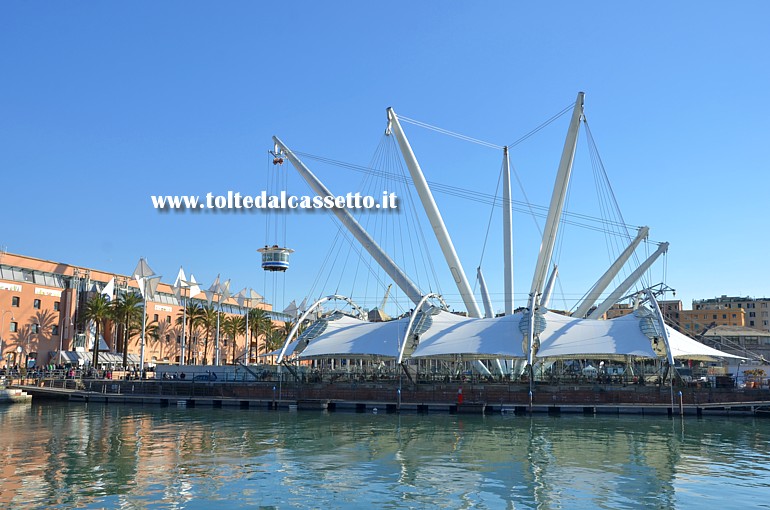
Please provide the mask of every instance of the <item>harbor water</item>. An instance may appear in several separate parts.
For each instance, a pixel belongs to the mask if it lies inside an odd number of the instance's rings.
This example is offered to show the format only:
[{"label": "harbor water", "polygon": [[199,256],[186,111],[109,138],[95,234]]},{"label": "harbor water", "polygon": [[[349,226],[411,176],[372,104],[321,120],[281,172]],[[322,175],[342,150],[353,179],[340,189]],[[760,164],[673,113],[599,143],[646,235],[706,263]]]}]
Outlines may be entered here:
[{"label": "harbor water", "polygon": [[696,417],[577,415],[507,415],[475,416],[440,414],[334,413],[59,403],[58,401],[0,406],[0,508],[139,508],[143,509],[280,508],[704,508],[770,508],[770,419],[748,417]]}]

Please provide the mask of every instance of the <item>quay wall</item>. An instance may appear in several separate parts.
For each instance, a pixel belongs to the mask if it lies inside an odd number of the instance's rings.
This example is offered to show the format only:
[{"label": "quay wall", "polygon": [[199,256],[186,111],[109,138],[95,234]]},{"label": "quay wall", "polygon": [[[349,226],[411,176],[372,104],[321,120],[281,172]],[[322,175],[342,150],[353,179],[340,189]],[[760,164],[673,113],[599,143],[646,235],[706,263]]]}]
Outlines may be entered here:
[{"label": "quay wall", "polygon": [[[412,384],[399,386],[397,382],[361,384],[349,383],[228,382],[200,381],[69,379],[42,379],[37,381],[25,381],[24,389],[39,398],[63,398],[72,393],[171,399],[185,399],[208,398],[244,401],[253,400],[265,402],[288,401],[324,401],[343,404],[347,402],[357,403],[376,402],[398,404],[429,405],[483,404],[502,408],[534,405],[544,407],[642,406],[647,405],[672,406],[672,390],[669,386],[555,385],[536,384],[530,401],[529,385],[517,383],[479,384]],[[696,406],[766,402],[770,407],[770,390],[762,388],[713,388],[673,387],[674,406]],[[46,392],[47,389],[64,391],[64,393]]]}]

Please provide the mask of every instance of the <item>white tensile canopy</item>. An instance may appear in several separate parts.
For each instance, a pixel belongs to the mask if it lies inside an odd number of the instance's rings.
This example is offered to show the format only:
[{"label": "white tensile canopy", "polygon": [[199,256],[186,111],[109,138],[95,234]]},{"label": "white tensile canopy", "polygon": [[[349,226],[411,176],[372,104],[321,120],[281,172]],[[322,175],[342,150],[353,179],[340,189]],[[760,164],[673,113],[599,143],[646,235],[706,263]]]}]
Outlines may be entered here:
[{"label": "white tensile canopy", "polygon": [[454,357],[458,355],[468,358],[524,358],[522,347],[523,336],[518,328],[523,314],[516,314],[486,319],[463,317],[444,311],[432,316],[432,326],[421,335],[419,344],[412,354],[412,358],[431,357]]},{"label": "white tensile canopy", "polygon": [[608,358],[629,356],[647,358],[659,357],[653,348],[651,339],[642,332],[639,318],[633,314],[609,320],[596,320],[575,318],[551,312],[546,312],[546,330],[540,334],[540,348],[537,353],[537,358],[574,358],[597,357]]},{"label": "white tensile canopy", "polygon": [[[636,313],[609,320],[580,319],[550,312],[545,313],[545,330],[540,333],[540,347],[537,353],[537,359],[554,359],[599,358],[623,360],[629,357],[654,359],[665,356],[663,338],[658,339],[659,349],[655,348],[653,340],[643,332],[642,321],[650,319]],[[524,336],[520,329],[522,313],[486,319],[464,317],[442,310],[431,315],[429,328],[420,335],[419,344],[411,354],[412,358],[454,358],[460,356],[466,359],[511,358],[526,358],[522,344]],[[310,343],[300,354],[300,358],[377,356],[392,358],[397,357],[409,318],[373,323],[346,316],[333,320],[329,320],[324,332]],[[678,359],[711,360],[737,357],[709,347],[667,327],[673,357]]]},{"label": "white tensile canopy", "polygon": [[666,326],[671,345],[673,357],[676,359],[688,359],[704,361],[712,361],[719,358],[740,359],[746,359],[741,357],[723,352],[705,345],[667,326]]},{"label": "white tensile canopy", "polygon": [[381,357],[396,358],[409,321],[408,317],[397,320],[385,322],[368,322],[346,316],[342,316],[337,319],[328,321],[325,331],[319,336],[309,342],[308,346],[300,353],[299,358],[330,357],[342,357],[347,358],[377,356]]}]

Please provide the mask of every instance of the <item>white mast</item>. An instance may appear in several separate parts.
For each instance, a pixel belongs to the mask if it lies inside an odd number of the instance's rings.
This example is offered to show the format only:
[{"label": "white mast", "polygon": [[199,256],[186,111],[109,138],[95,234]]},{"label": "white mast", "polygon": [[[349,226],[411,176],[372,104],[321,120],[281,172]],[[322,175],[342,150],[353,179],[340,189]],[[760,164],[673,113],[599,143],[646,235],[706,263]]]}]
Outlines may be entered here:
[{"label": "white mast", "polygon": [[480,265],[477,269],[477,275],[480,285],[480,289],[482,296],[482,301],[484,306],[485,312],[485,318],[494,318],[494,313],[493,308],[491,300],[485,280]]},{"label": "white mast", "polygon": [[529,295],[537,295],[541,293],[545,282],[547,270],[552,256],[559,224],[567,191],[572,168],[578,135],[579,125],[583,112],[584,92],[578,94],[558,170],[542,240],[541,247]]},{"label": "white mast", "polygon": [[[420,290],[363,228],[350,213],[347,209],[334,207],[330,209],[344,226],[350,231],[362,246],[368,252],[412,302],[419,303],[422,298],[423,294]],[[325,186],[294,154],[281,140],[274,135],[273,139],[277,147],[284,152],[294,167],[318,195],[324,197],[333,195]]]},{"label": "white mast", "polygon": [[571,316],[582,318],[585,316],[596,301],[615,277],[643,239],[647,237],[649,231],[648,227],[645,226],[640,228],[636,237],[620,255],[617,259],[592,287],[588,294]]},{"label": "white mast", "polygon": [[[675,365],[669,337],[664,317],[661,311],[658,303],[650,289],[646,289],[645,291],[649,299],[650,305],[657,321],[661,324],[661,333],[666,349],[667,360],[672,370]],[[674,377],[672,372],[672,379]]]},{"label": "white mast", "polygon": [[665,242],[660,245],[656,251],[646,260],[625,280],[611,293],[609,297],[592,312],[588,315],[587,319],[598,319],[630,289],[647,269],[653,264],[658,257],[667,251],[669,243]]},{"label": "white mast", "polygon": [[544,291],[541,298],[540,302],[540,306],[548,308],[549,303],[558,274],[558,266],[554,265]]},{"label": "white mast", "polygon": [[389,130],[395,135],[415,186],[429,220],[464,303],[470,317],[481,317],[481,313],[470,286],[466,275],[456,252],[437,205],[410,145],[392,108],[388,108]]},{"label": "white mast", "polygon": [[511,192],[510,169],[508,146],[503,148],[504,155],[503,166],[503,231],[504,253],[504,283],[505,315],[512,315],[514,308],[514,290],[513,267],[513,249],[512,226],[512,209]]},{"label": "white mast", "polygon": [[545,280],[548,267],[552,256],[559,224],[570,178],[578,136],[579,124],[583,114],[584,93],[579,91],[575,104],[557,174],[539,254],[531,286],[528,303],[530,323],[529,334],[529,346],[528,359],[531,370],[534,362],[536,338],[534,330],[535,314],[535,309],[539,302]]}]

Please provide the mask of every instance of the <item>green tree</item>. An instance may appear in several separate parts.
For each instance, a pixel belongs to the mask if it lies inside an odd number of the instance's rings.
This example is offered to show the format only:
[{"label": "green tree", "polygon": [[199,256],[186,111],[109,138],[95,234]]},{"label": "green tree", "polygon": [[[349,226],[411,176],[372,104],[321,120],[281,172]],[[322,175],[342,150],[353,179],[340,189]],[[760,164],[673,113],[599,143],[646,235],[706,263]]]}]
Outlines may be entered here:
[{"label": "green tree", "polygon": [[187,350],[185,363],[189,364],[193,358],[193,343],[194,333],[200,325],[200,322],[202,314],[202,308],[199,303],[188,299],[185,307],[186,313],[184,310],[180,310],[177,315],[176,324],[182,327],[186,316],[186,320],[187,332],[185,341]]},{"label": "green tree", "polygon": [[199,322],[200,326],[204,329],[205,334],[203,358],[203,365],[208,365],[208,355],[209,341],[211,336],[215,331],[217,323],[217,317],[218,311],[213,303],[202,307]]},{"label": "green tree", "polygon": [[141,295],[131,292],[127,292],[119,296],[117,301],[111,303],[112,316],[116,323],[121,327],[122,333],[122,341],[119,347],[123,354],[123,367],[128,367],[128,344],[132,335],[140,326],[140,322],[142,314],[141,306],[143,302]]},{"label": "green tree", "polygon": [[248,347],[248,358],[250,360],[260,352],[260,335],[266,337],[267,333],[272,330],[272,321],[266,311],[257,307],[248,311],[249,316],[250,344]]},{"label": "green tree", "polygon": [[93,360],[92,364],[95,370],[98,365],[99,336],[104,322],[111,317],[111,308],[105,296],[100,294],[94,294],[88,301],[84,307],[82,315],[84,321],[94,321],[95,325],[95,334],[93,356]]},{"label": "green tree", "polygon": [[237,352],[237,337],[245,333],[245,317],[237,315],[230,315],[223,318],[222,323],[224,334],[232,343],[232,356],[233,364],[236,364]]},{"label": "green tree", "polygon": [[266,330],[265,334],[264,351],[265,354],[275,351],[281,348],[285,341],[286,337],[283,333],[283,327],[277,327],[271,323],[270,329]]}]

